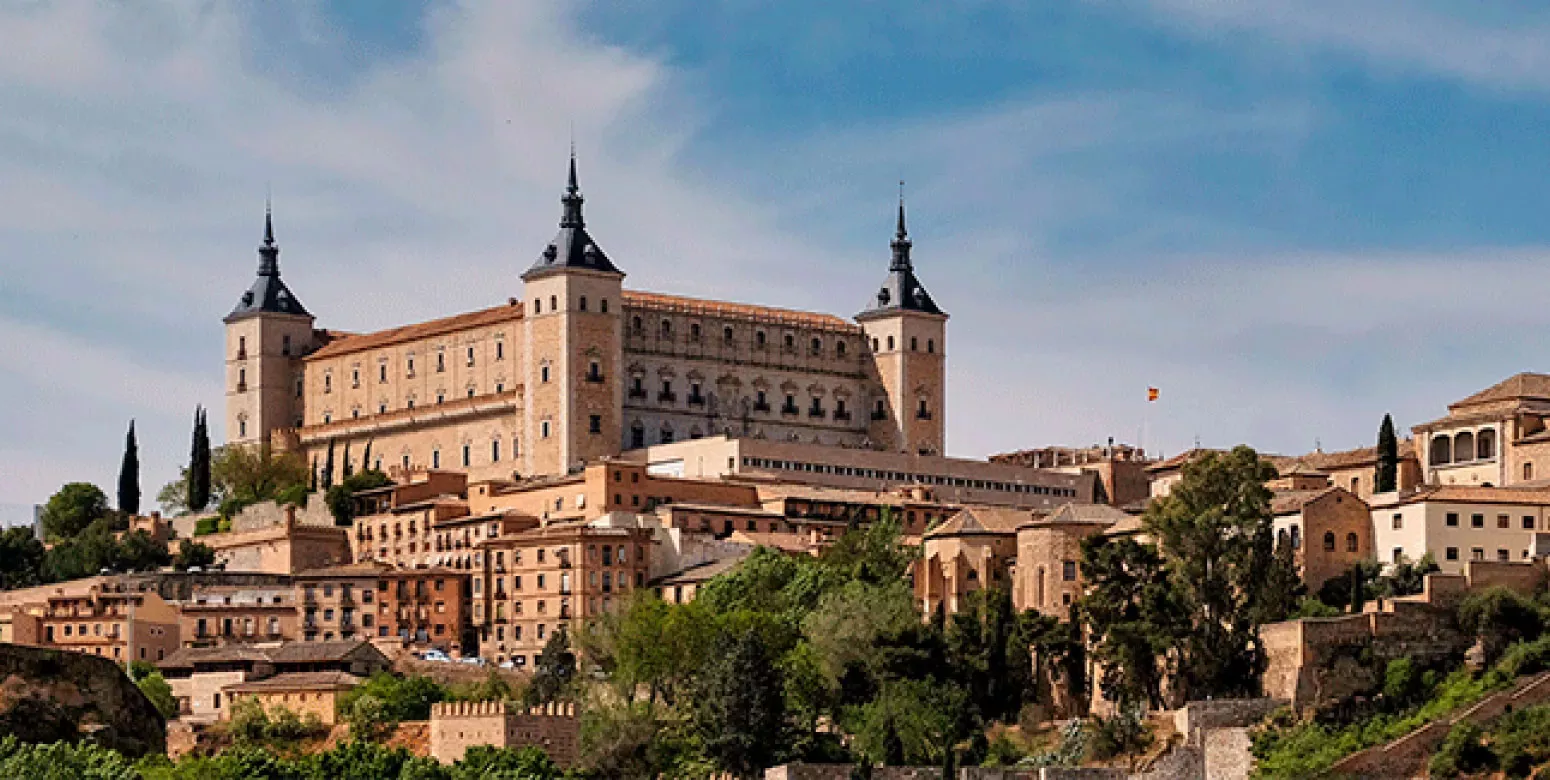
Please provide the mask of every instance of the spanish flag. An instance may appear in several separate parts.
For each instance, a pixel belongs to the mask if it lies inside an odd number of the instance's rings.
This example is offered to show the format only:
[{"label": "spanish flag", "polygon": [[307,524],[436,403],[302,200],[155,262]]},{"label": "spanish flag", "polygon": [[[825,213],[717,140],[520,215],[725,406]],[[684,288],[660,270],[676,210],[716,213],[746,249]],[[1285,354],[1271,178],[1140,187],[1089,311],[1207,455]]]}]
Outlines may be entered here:
[{"label": "spanish flag", "polygon": [[1149,387],[1147,391],[1147,398],[1148,402],[1154,402],[1158,400],[1159,396],[1159,389],[1155,387]]}]

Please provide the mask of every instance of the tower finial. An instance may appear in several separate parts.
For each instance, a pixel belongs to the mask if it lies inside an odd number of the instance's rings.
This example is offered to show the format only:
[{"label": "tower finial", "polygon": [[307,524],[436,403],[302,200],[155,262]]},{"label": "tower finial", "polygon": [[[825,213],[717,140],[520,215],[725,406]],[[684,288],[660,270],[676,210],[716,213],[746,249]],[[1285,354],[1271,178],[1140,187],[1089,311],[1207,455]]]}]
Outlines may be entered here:
[{"label": "tower finial", "polygon": [[572,139],[569,163],[567,187],[561,199],[564,208],[560,224],[562,228],[579,228],[584,227],[584,220],[582,214],[582,205],[584,200],[580,192],[577,171],[574,143]]},{"label": "tower finial", "polygon": [[279,249],[274,237],[272,221],[272,204],[270,198],[266,197],[265,221],[263,242],[259,248],[260,259],[258,273],[262,276],[279,276],[278,257]]},{"label": "tower finial", "polygon": [[904,197],[903,193],[904,181],[900,180],[899,204],[896,230],[896,234],[890,245],[892,249],[892,261],[890,267],[890,271],[907,271],[912,269],[912,263],[910,257],[912,242],[908,236],[906,225]]}]

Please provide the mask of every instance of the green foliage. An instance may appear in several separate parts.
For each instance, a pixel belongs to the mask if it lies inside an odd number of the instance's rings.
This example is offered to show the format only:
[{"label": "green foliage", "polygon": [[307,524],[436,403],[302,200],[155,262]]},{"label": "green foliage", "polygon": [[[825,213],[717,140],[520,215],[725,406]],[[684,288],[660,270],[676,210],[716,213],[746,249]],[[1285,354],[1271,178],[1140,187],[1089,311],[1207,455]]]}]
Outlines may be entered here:
[{"label": "green foliage", "polygon": [[221,515],[229,517],[245,506],[273,499],[282,491],[294,485],[306,485],[308,478],[307,465],[300,455],[292,452],[275,452],[265,443],[259,446],[243,445],[228,445],[215,450],[211,464],[212,493],[222,497]]},{"label": "green foliage", "polygon": [[46,553],[42,570],[42,580],[49,582],[74,579],[98,574],[103,569],[115,572],[152,571],[168,564],[171,559],[164,544],[153,539],[144,530],[123,534],[122,538],[115,538],[114,520],[104,517],[94,522],[75,536],[58,542]]},{"label": "green foliage", "polygon": [[1263,576],[1263,581],[1258,588],[1258,598],[1255,603],[1253,620],[1258,624],[1278,622],[1293,616],[1298,612],[1307,591],[1295,558],[1296,553],[1289,541],[1282,541],[1276,545],[1269,569]]},{"label": "green foliage", "polygon": [[900,527],[892,512],[884,512],[880,518],[863,529],[844,534],[833,544],[823,550],[819,560],[824,566],[841,574],[848,579],[870,584],[883,585],[901,581],[919,555],[919,548],[905,546],[900,543]]},{"label": "green foliage", "polygon": [[469,748],[464,757],[451,771],[451,780],[557,780],[563,775],[562,771],[541,748],[533,747],[499,749],[486,745],[477,745]]},{"label": "green foliage", "polygon": [[180,543],[178,552],[174,557],[172,562],[175,569],[179,571],[186,571],[191,568],[196,567],[207,569],[215,563],[216,558],[214,550],[210,547],[202,543],[191,540],[184,540]]},{"label": "green foliage", "polygon": [[190,463],[183,476],[186,489],[186,499],[185,504],[188,510],[196,512],[203,511],[212,498],[212,457],[205,410],[201,407],[197,407],[195,415],[195,421],[190,450]]},{"label": "green foliage", "polygon": [[972,592],[946,625],[945,638],[953,674],[964,689],[976,717],[990,720],[1015,718],[1026,700],[1033,696],[1032,660],[1029,651],[1030,639],[1023,635],[1009,592],[1000,587]]},{"label": "green foliage", "polygon": [[1296,610],[1288,617],[1292,619],[1299,618],[1320,618],[1337,617],[1342,614],[1341,610],[1327,604],[1316,597],[1304,596],[1299,601]]},{"label": "green foliage", "polygon": [[307,505],[310,493],[306,484],[294,484],[276,491],[274,499],[276,503],[282,506],[292,506],[303,507]]},{"label": "green foliage", "polygon": [[136,679],[136,684],[139,689],[165,719],[171,719],[178,714],[179,706],[170,686],[159,672],[152,672]]},{"label": "green foliage", "polygon": [[755,630],[749,630],[738,636],[723,635],[717,643],[699,676],[694,692],[693,721],[705,753],[725,771],[737,777],[752,777],[774,763],[778,750],[785,742],[785,714],[781,671],[761,634]]},{"label": "green foliage", "polygon": [[1397,490],[1398,464],[1398,441],[1391,415],[1386,412],[1380,425],[1376,447],[1377,463],[1375,469],[1374,491],[1378,493],[1391,492]]},{"label": "green foliage", "polygon": [[1537,639],[1544,629],[1544,618],[1536,604],[1531,600],[1503,587],[1495,587],[1482,591],[1472,592],[1458,606],[1458,621],[1462,629],[1477,636],[1484,650],[1486,664],[1493,664],[1512,643]]},{"label": "green foliage", "polygon": [[1394,565],[1390,573],[1377,579],[1373,595],[1385,598],[1418,594],[1424,591],[1424,576],[1441,570],[1431,552],[1426,552],[1420,560],[1414,562],[1402,561]]},{"label": "green foliage", "polygon": [[1122,757],[1132,760],[1152,745],[1155,739],[1145,720],[1145,710],[1138,706],[1124,707],[1109,717],[1095,717],[1087,724],[1090,734],[1089,755],[1100,762]]},{"label": "green foliage", "polygon": [[164,485],[156,495],[156,500],[164,516],[180,516],[188,513],[188,468],[180,467],[178,477]]},{"label": "green foliage", "polygon": [[1250,448],[1241,445],[1227,454],[1208,453],[1186,465],[1182,479],[1166,496],[1149,504],[1142,523],[1164,553],[1171,588],[1184,629],[1175,633],[1177,689],[1186,698],[1257,696],[1259,675],[1265,664],[1264,652],[1258,641],[1258,621],[1265,573],[1273,557],[1270,493],[1263,483],[1276,475],[1274,467]]},{"label": "green foliage", "polygon": [[429,677],[419,676],[400,677],[387,672],[379,672],[341,696],[336,710],[350,726],[353,733],[362,735],[378,733],[406,720],[425,720],[429,718],[431,705],[449,699],[448,691]]},{"label": "green foliage", "polygon": [[1089,629],[1092,654],[1100,669],[1098,685],[1108,700],[1127,704],[1137,702],[1155,708],[1165,706],[1162,684],[1175,660],[1175,638],[1186,626],[1185,607],[1170,578],[1165,561],[1155,545],[1140,543],[1133,538],[1093,535],[1082,541],[1082,573],[1091,586],[1078,603],[1078,611]]},{"label": "green foliage", "polygon": [[516,689],[494,668],[490,668],[485,679],[477,683],[455,683],[446,687],[445,700],[452,701],[472,701],[476,702],[513,700],[518,698]]},{"label": "green foliage", "polygon": [[382,472],[374,470],[365,470],[346,477],[341,483],[328,488],[324,498],[337,525],[348,525],[353,521],[355,508],[353,497],[356,492],[382,487],[392,484],[392,480]]},{"label": "green foliage", "polygon": [[28,745],[7,734],[0,742],[0,778],[28,778],[32,780],[138,780],[132,763],[121,755],[105,748],[89,744],[56,743],[48,745]]},{"label": "green foliage", "polygon": [[195,523],[194,533],[195,537],[217,533],[219,524],[219,518],[214,516],[197,519]]},{"label": "green foliage", "polygon": [[37,540],[31,527],[12,527],[0,533],[0,590],[7,590],[44,584],[46,577],[44,570],[47,552],[42,542]]},{"label": "green foliage", "polygon": [[944,765],[949,759],[957,742],[966,736],[967,711],[970,705],[966,692],[960,687],[931,680],[893,680],[886,683],[874,699],[861,706],[848,719],[856,724],[855,744],[860,753],[874,760],[890,765]]},{"label": "green foliage", "polygon": [[42,513],[42,524],[47,537],[54,540],[70,539],[80,534],[98,520],[109,516],[111,512],[106,494],[100,489],[88,483],[77,482],[66,484],[47,501]]},{"label": "green foliage", "polygon": [[131,420],[126,437],[126,442],[118,482],[118,510],[126,515],[137,515],[139,511],[141,493],[139,483],[139,462],[134,421]]},{"label": "green foliage", "polygon": [[535,661],[533,677],[527,691],[527,702],[532,705],[546,704],[567,699],[572,693],[572,686],[577,670],[576,656],[571,650],[567,633],[562,627],[552,632],[543,649]]}]

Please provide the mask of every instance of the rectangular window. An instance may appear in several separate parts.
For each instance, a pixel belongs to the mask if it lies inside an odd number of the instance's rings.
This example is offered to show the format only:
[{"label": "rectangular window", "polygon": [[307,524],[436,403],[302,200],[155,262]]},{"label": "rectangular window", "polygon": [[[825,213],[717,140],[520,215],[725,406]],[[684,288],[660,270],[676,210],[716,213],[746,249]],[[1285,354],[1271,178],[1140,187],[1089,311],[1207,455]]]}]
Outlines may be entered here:
[{"label": "rectangular window", "polygon": [[1484,528],[1484,518],[1483,514],[1473,514],[1471,518],[1471,528]]},{"label": "rectangular window", "polygon": [[1455,561],[1459,559],[1459,549],[1456,547],[1448,547],[1445,551],[1445,559],[1451,561]]},{"label": "rectangular window", "polygon": [[1507,514],[1499,514],[1497,518],[1497,525],[1498,529],[1510,529],[1510,516]]},{"label": "rectangular window", "polygon": [[471,458],[471,446],[466,444],[462,448],[462,466],[466,468],[470,466]]},{"label": "rectangular window", "polygon": [[1402,528],[1403,524],[1403,518],[1401,513],[1394,513],[1392,516],[1392,528],[1397,530]]},{"label": "rectangular window", "polygon": [[1454,512],[1450,512],[1446,514],[1446,525],[1449,527],[1459,527],[1459,514]]},{"label": "rectangular window", "polygon": [[1403,548],[1397,547],[1393,549],[1392,560],[1393,563],[1400,563],[1403,559]]},{"label": "rectangular window", "polygon": [[1536,527],[1535,518],[1531,515],[1524,515],[1522,518],[1522,528],[1525,530],[1534,530]]},{"label": "rectangular window", "polygon": [[1510,562],[1510,552],[1506,549],[1497,549],[1497,560],[1501,562]]},{"label": "rectangular window", "polygon": [[1068,560],[1062,562],[1062,580],[1070,582],[1077,580],[1077,562]]},{"label": "rectangular window", "polygon": [[601,434],[601,415],[589,415],[589,433],[594,434]]},{"label": "rectangular window", "polygon": [[1484,552],[1483,548],[1476,547],[1471,549],[1471,559],[1477,561],[1484,560]]}]

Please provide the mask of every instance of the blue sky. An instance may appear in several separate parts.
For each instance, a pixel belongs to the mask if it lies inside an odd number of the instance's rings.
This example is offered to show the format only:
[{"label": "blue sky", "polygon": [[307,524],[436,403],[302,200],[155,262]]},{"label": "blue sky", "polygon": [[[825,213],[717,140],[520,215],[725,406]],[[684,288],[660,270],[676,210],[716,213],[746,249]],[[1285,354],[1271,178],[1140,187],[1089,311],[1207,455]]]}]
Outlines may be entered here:
[{"label": "blue sky", "polygon": [[[950,314],[949,451],[962,455],[1117,438],[1172,453],[1194,442],[1290,452],[1368,444],[1386,410],[1404,427],[1442,414],[1445,404],[1518,371],[1540,369],[1550,224],[1540,214],[1550,194],[1550,14],[1515,3],[1145,0],[1103,2],[642,0],[419,3],[364,0],[217,3],[191,0],[149,6],[76,2],[0,4],[0,409],[0,505],[28,505],[73,478],[113,485],[125,422],[137,418],[151,495],[185,455],[193,404],[222,409],[220,319],[251,280],[265,191],[273,191],[285,279],[326,327],[363,331],[468,310],[519,294],[517,275],[553,232],[566,145],[574,127],[591,227],[636,287],[853,314],[885,270],[896,180],[907,179],[918,270]],[[1162,401],[1145,405],[1146,386],[1160,386]]]}]

